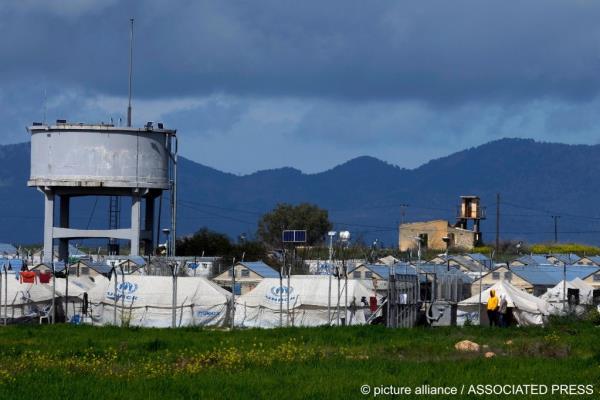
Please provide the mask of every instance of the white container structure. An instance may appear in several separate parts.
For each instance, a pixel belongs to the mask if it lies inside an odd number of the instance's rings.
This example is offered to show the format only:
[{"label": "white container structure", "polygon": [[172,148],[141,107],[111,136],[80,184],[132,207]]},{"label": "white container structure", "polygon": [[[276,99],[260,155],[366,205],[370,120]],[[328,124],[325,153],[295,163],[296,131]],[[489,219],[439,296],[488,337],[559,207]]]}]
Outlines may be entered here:
[{"label": "white container structure", "polygon": [[[146,254],[153,250],[153,242],[155,199],[165,190],[172,190],[174,186],[173,167],[176,161],[176,130],[166,129],[160,123],[155,126],[150,122],[141,128],[115,126],[111,124],[94,124],[68,123],[64,120],[57,120],[56,126],[36,123],[27,128],[31,136],[31,171],[28,186],[38,188],[45,196],[44,242],[43,260],[51,263],[53,239],[59,239],[59,260],[67,260],[69,240],[84,238],[102,238],[130,240],[130,255],[139,255],[140,241],[144,241]],[[131,196],[131,227],[118,229],[73,229],[69,223],[69,199],[76,196]],[[54,221],[54,205],[57,195],[60,200],[58,218]],[[144,224],[142,228],[140,213],[142,200],[145,204]]]}]

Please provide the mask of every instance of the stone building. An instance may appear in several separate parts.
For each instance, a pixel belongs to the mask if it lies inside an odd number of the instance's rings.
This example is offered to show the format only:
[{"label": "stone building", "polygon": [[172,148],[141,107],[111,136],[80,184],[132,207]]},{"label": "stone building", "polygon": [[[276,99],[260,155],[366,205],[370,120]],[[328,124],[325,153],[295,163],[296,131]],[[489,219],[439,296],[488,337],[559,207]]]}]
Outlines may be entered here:
[{"label": "stone building", "polygon": [[448,246],[452,248],[458,248],[470,251],[476,246],[476,232],[466,229],[458,228],[451,226],[449,222],[444,220],[435,220],[424,222],[408,223],[400,225],[399,230],[399,247],[400,251],[407,251],[410,249],[416,249],[418,245],[415,238],[420,237],[422,248],[441,250],[445,250],[447,246],[443,238],[448,238]]}]

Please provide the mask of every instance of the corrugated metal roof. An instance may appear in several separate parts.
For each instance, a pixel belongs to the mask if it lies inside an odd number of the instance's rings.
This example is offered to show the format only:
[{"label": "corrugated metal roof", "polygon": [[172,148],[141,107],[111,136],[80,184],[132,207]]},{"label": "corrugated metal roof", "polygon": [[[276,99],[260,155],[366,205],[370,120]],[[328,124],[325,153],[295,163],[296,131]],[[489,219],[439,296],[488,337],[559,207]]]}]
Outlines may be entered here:
[{"label": "corrugated metal roof", "polygon": [[20,270],[22,268],[23,264],[23,260],[19,259],[0,259],[0,268],[4,268],[5,267],[8,269],[16,270]]},{"label": "corrugated metal roof", "polygon": [[390,274],[390,267],[386,265],[370,264],[364,266],[368,267],[367,268],[384,279],[388,279]]},{"label": "corrugated metal roof", "polygon": [[93,263],[86,263],[87,266],[91,269],[92,269],[101,274],[109,274],[113,270],[112,266],[105,263],[99,262],[95,262]]},{"label": "corrugated metal roof", "polygon": [[[542,266],[529,265],[525,266],[516,266],[510,267],[510,270],[517,275],[530,283],[534,285],[545,286],[554,286],[564,279],[564,270],[562,267],[541,265]],[[592,266],[568,265],[566,267],[566,280],[569,281],[578,278],[583,279],[596,272],[600,271],[600,268]]]},{"label": "corrugated metal roof", "polygon": [[17,249],[12,245],[7,243],[0,243],[0,254],[9,255],[14,255],[17,253]]},{"label": "corrugated metal roof", "polygon": [[454,261],[458,263],[467,269],[472,272],[482,272],[480,271],[487,269],[483,265],[465,256],[450,256],[449,258]]},{"label": "corrugated metal roof", "polygon": [[461,278],[465,282],[469,283],[473,282],[473,279],[462,271],[451,265],[449,270],[445,265],[433,264],[421,264],[420,267],[421,272],[427,272],[425,273],[435,274],[439,277],[450,275],[455,275]]},{"label": "corrugated metal roof", "polygon": [[518,261],[526,265],[549,265],[550,263],[544,255],[525,255],[520,257],[513,261]]},{"label": "corrugated metal roof", "polygon": [[109,255],[104,258],[104,260],[115,260],[119,261],[119,260],[123,261],[130,260],[136,263],[136,264],[140,264],[141,263],[142,265],[146,264],[146,259],[142,256],[138,256],[118,255]]},{"label": "corrugated metal roof", "polygon": [[585,258],[589,259],[591,261],[596,264],[600,265],[600,256],[596,255],[597,256],[586,256]]},{"label": "corrugated metal roof", "polygon": [[485,255],[481,253],[470,253],[466,255],[477,261],[482,262],[489,262],[492,260]]},{"label": "corrugated metal roof", "polygon": [[[64,262],[56,261],[57,262],[53,262],[55,272],[59,273],[65,270],[65,264]],[[41,263],[36,265],[31,269],[37,269],[43,266],[44,266],[50,270],[52,270],[52,263]]]},{"label": "corrugated metal roof", "polygon": [[142,266],[146,265],[146,260],[141,256],[129,256],[128,255],[127,260],[129,260],[140,266]]},{"label": "corrugated metal roof", "polygon": [[582,258],[577,255],[573,253],[567,254],[562,254],[556,253],[558,254],[552,254],[547,257],[553,256],[560,262],[569,265],[577,263],[577,262]]},{"label": "corrugated metal roof", "polygon": [[[348,269],[349,276],[351,276],[352,272],[360,266],[364,266],[372,272],[380,276],[381,278],[386,280],[389,279],[391,268],[390,266],[383,264],[366,264],[362,263]],[[413,265],[406,263],[397,263],[393,265],[394,269],[397,274],[415,274],[415,268]]]},{"label": "corrugated metal roof", "polygon": [[[80,250],[76,247],[70,244],[68,246],[68,250],[69,256],[74,257],[80,257],[87,256],[87,254]],[[58,253],[59,246],[55,245],[53,248],[54,253]]]},{"label": "corrugated metal roof", "polygon": [[256,262],[241,262],[237,264],[242,265],[251,270],[259,275],[264,278],[279,278],[279,272],[278,272],[260,260]]}]

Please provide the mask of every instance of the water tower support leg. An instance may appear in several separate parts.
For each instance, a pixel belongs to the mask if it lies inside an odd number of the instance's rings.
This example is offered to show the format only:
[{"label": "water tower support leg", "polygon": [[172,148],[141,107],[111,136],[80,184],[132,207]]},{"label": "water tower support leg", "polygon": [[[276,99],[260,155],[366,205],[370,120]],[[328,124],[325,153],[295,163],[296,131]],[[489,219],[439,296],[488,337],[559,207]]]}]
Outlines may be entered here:
[{"label": "water tower support leg", "polygon": [[138,191],[137,192],[132,193],[131,220],[131,233],[130,256],[139,256],[140,232],[141,225],[140,222],[140,209],[141,199]]},{"label": "water tower support leg", "polygon": [[[70,197],[66,195],[60,195],[60,205],[59,226],[65,228],[69,228],[69,219],[70,201]],[[64,261],[68,261],[68,239],[59,239],[59,260]]]},{"label": "water tower support leg", "polygon": [[148,236],[146,240],[144,241],[145,245],[145,255],[152,255],[154,247],[153,239],[154,225],[155,201],[155,196],[152,194],[148,194],[145,199],[145,221],[144,228]]},{"label": "water tower support leg", "polygon": [[54,192],[50,190],[43,191],[45,199],[44,234],[44,239],[43,262],[53,262],[53,236],[54,214]]}]

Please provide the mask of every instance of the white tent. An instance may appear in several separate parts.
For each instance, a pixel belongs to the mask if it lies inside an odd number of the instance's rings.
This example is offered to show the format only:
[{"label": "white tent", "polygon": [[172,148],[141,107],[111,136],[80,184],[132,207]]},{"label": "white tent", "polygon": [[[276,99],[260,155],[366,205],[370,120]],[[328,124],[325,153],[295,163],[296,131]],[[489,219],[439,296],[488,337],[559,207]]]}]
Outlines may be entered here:
[{"label": "white tent", "polygon": [[594,288],[579,278],[575,278],[574,280],[566,282],[562,281],[554,287],[547,290],[540,298],[546,301],[550,304],[550,312],[553,314],[561,314],[568,305],[564,300],[565,294],[566,292],[568,300],[568,289],[575,289],[579,290],[579,303],[581,306],[574,307],[573,311],[578,314],[580,314],[585,311],[585,305],[593,305],[593,294]]},{"label": "white tent", "polygon": [[[117,277],[117,287],[115,296],[114,281],[110,281],[105,287],[103,296],[100,302],[91,301],[93,323],[154,327],[170,327],[172,323],[172,278],[167,276],[157,276],[127,275],[123,277]],[[177,277],[177,298],[176,321],[177,326],[220,326],[226,323],[231,294],[203,277]],[[115,306],[117,311],[115,322]]]},{"label": "white tent", "polygon": [[[6,318],[13,320],[34,318],[46,312],[49,312],[53,296],[53,282],[43,284],[37,283],[22,283],[12,274],[2,275],[0,295],[0,319]],[[80,303],[80,297],[83,292],[80,288],[62,278],[56,278],[55,295],[57,309],[64,310],[64,299],[68,291],[70,309],[68,314],[71,315],[74,310]]]},{"label": "white tent", "polygon": [[467,299],[462,301],[458,304],[457,323],[461,326],[468,320],[475,324],[479,324],[479,311],[481,303],[482,317],[482,324],[487,320],[486,307],[490,294],[490,290],[495,290],[497,296],[506,296],[507,304],[511,310],[514,318],[518,324],[523,326],[534,325],[543,325],[547,316],[549,315],[549,306],[547,302],[515,287],[506,281],[501,281],[481,292],[481,301],[479,293]]},{"label": "white tent", "polygon": [[[237,298],[235,312],[235,325],[242,327],[255,327],[272,328],[282,326],[316,326],[328,324],[328,305],[329,277],[318,275],[293,275],[290,279],[289,288],[285,277],[281,286],[278,278],[265,278],[251,291]],[[369,297],[376,296],[373,291],[368,289],[358,280],[348,279],[348,308],[344,314],[345,298],[345,282],[340,280],[340,294],[339,298],[340,318],[344,318],[345,313],[347,325],[354,325],[365,324],[371,313],[368,306]],[[333,277],[330,296],[332,324],[336,324],[338,319],[338,280]],[[287,313],[288,305],[288,293],[290,313]],[[281,306],[283,313],[279,313]]]},{"label": "white tent", "polygon": [[103,275],[99,275],[92,277],[88,275],[80,275],[79,277],[75,277],[69,278],[70,283],[76,286],[82,291],[88,293],[88,300],[92,303],[99,303],[103,300],[106,290],[109,286],[110,280]]}]

